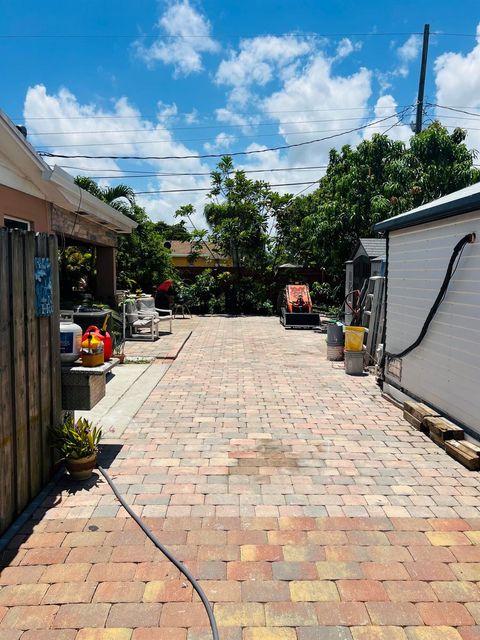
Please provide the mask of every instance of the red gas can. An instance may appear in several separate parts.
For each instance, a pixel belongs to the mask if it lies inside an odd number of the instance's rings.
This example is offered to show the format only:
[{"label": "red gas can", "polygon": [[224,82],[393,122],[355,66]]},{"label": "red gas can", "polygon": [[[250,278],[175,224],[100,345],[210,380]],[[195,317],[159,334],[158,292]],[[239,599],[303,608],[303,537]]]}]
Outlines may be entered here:
[{"label": "red gas can", "polygon": [[105,362],[111,358],[113,350],[112,347],[112,340],[110,335],[107,331],[103,329],[101,331],[98,327],[91,325],[93,326],[89,326],[83,335],[82,341],[88,339],[88,335],[89,333],[96,336],[103,342],[104,348],[104,356]]}]

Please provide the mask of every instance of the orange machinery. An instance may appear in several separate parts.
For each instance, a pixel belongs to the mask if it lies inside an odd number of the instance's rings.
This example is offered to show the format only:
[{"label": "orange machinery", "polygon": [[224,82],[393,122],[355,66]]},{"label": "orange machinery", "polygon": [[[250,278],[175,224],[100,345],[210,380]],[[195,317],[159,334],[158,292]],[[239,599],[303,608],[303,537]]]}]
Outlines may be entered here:
[{"label": "orange machinery", "polygon": [[280,319],[285,328],[303,328],[308,329],[315,328],[320,326],[320,314],[312,312],[312,305],[308,284],[291,284],[286,286],[283,295],[283,301]]}]

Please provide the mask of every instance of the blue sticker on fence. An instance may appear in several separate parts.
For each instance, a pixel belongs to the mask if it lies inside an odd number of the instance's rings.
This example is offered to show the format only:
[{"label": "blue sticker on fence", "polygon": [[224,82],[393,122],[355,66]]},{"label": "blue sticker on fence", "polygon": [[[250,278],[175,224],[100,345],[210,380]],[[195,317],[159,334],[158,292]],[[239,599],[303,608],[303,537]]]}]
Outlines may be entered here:
[{"label": "blue sticker on fence", "polygon": [[36,307],[36,317],[42,317],[51,316],[53,312],[52,281],[50,259],[43,257],[34,257],[35,281]]}]

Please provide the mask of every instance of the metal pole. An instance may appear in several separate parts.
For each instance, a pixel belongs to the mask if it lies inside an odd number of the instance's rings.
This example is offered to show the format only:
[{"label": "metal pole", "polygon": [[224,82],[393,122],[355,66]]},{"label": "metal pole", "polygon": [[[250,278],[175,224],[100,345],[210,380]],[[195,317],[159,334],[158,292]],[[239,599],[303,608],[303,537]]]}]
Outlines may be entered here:
[{"label": "metal pole", "polygon": [[426,73],[429,39],[429,24],[424,24],[423,39],[422,56],[419,82],[415,129],[415,134],[419,134],[422,129],[422,122],[424,99],[424,94]]}]

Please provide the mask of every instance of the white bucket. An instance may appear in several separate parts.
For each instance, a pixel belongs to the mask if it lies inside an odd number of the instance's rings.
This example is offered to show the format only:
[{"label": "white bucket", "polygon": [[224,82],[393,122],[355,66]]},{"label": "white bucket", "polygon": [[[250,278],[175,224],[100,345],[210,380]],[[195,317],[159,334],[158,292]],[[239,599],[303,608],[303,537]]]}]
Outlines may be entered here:
[{"label": "white bucket", "polygon": [[345,372],[349,375],[362,375],[364,368],[364,352],[362,351],[359,352],[355,351],[345,351]]},{"label": "white bucket", "polygon": [[327,344],[327,360],[332,361],[342,361],[344,358],[344,347],[341,345],[331,346]]}]

